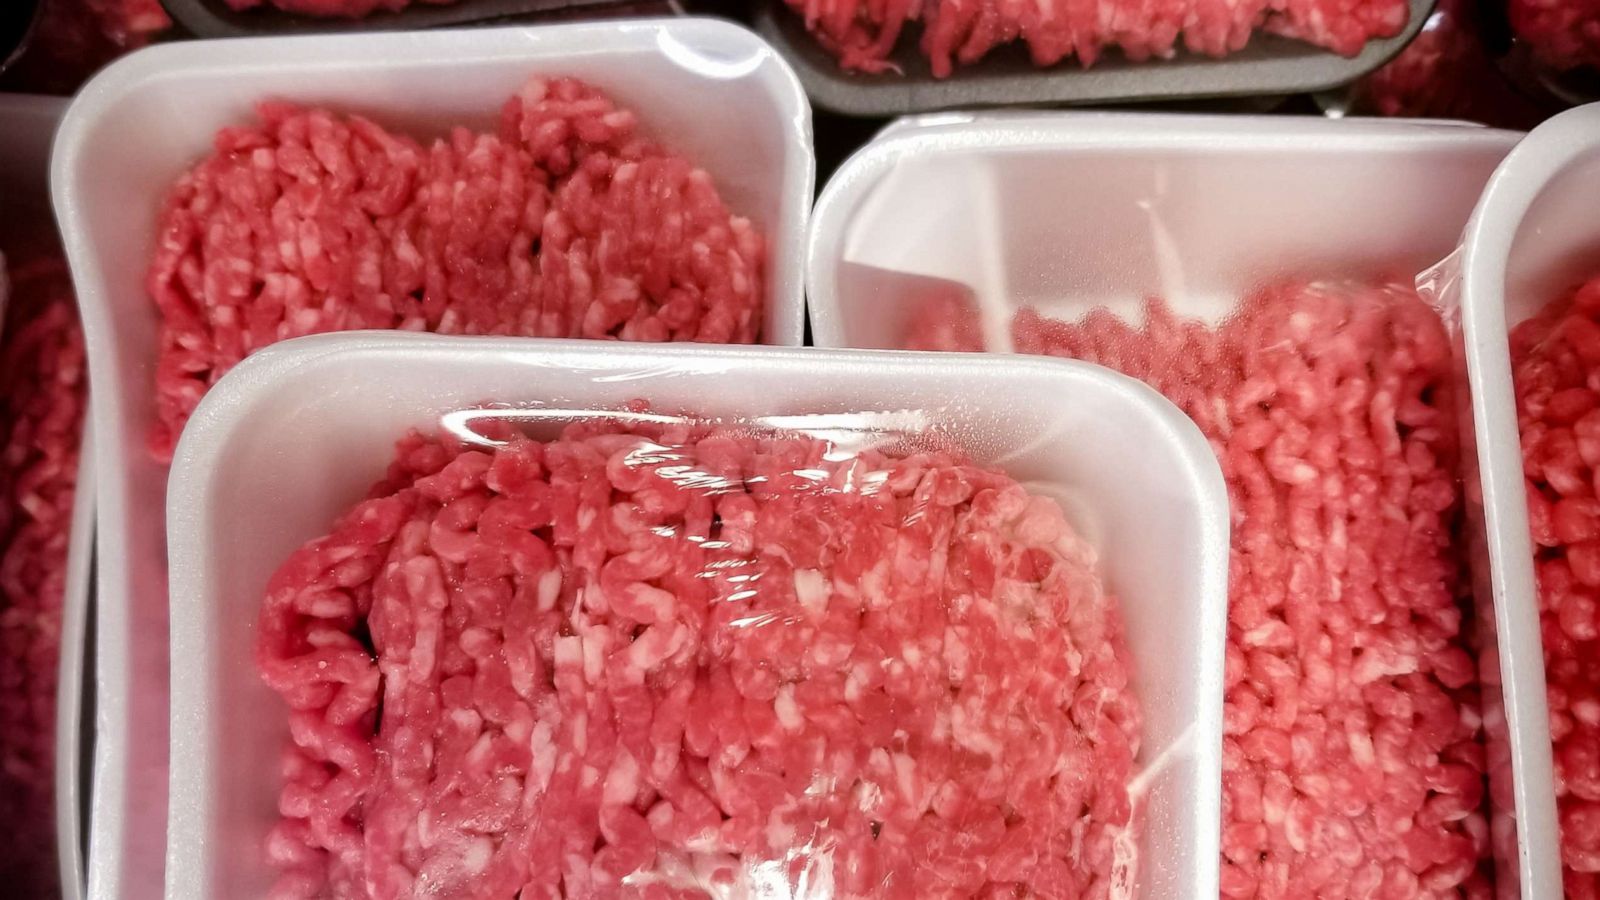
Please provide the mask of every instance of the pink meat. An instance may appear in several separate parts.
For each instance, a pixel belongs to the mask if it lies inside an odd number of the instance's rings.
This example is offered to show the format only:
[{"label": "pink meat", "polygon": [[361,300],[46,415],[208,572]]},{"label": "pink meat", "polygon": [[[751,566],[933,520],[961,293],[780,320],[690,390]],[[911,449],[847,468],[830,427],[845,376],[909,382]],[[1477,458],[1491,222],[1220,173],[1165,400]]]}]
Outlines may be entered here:
[{"label": "pink meat", "polygon": [[1347,56],[1357,55],[1369,40],[1399,34],[1409,19],[1409,0],[1273,0],[1272,11],[1264,26],[1269,32],[1307,42]]},{"label": "pink meat", "polygon": [[359,117],[277,103],[262,104],[257,125],[224,129],[216,136],[215,152],[179,180],[168,198],[147,286],[163,317],[155,382],[159,423],[150,440],[157,458],[168,460],[183,425],[209,387],[246,355],[277,341],[318,332],[378,328],[448,333],[750,344],[759,336],[764,285],[763,239],[748,221],[730,214],[707,174],[639,136],[634,113],[617,108],[605,95],[577,81],[532,79],[504,108],[498,135],[457,129],[428,147]]},{"label": "pink meat", "polygon": [[1049,66],[1073,56],[1085,67],[1093,65],[1105,48],[1116,48],[1133,61],[1173,57],[1180,43],[1192,52],[1219,57],[1244,49],[1254,31],[1263,30],[1302,40],[1348,56],[1357,54],[1368,40],[1399,34],[1408,19],[1407,0],[1051,0],[787,0],[825,47],[839,57],[842,68],[875,73],[895,68],[888,59],[909,22],[922,22],[920,48],[936,77],[948,77],[957,66],[975,63],[997,48],[1022,40],[1036,66]]},{"label": "pink meat", "polygon": [[402,10],[414,2],[437,5],[449,5],[460,0],[225,0],[228,6],[238,12],[258,7],[266,4],[289,13],[313,17],[358,19],[380,11],[394,12]]},{"label": "pink meat", "polygon": [[55,843],[54,774],[56,690],[67,553],[85,402],[84,351],[71,288],[59,249],[24,248],[12,257],[11,290],[0,354],[0,620],[0,828],[0,894],[18,897],[51,897],[58,892]]},{"label": "pink meat", "polygon": [[291,741],[270,857],[283,871],[276,897],[601,897],[686,898],[820,895],[841,898],[1015,897],[1106,898],[1131,876],[1136,817],[1128,788],[1141,730],[1119,612],[1098,581],[1092,551],[1070,531],[1058,506],[1001,475],[941,453],[853,455],[801,435],[678,425],[636,428],[592,421],[543,444],[503,430],[480,446],[413,435],[402,442],[386,480],[324,536],[301,547],[272,578],[261,614],[258,656],[264,678],[289,704]]},{"label": "pink meat", "polygon": [[[1099,308],[1079,323],[1052,321],[1026,309],[1015,318],[1011,334],[1017,351],[1085,359],[1123,371],[1156,387],[1188,413],[1210,439],[1228,483],[1233,512],[1226,698],[1222,895],[1254,898],[1486,896],[1489,843],[1476,671],[1464,633],[1452,529],[1459,505],[1456,430],[1450,396],[1450,349],[1439,317],[1406,287],[1289,284],[1251,296],[1220,328],[1176,318],[1160,301],[1149,304],[1145,325],[1136,328]],[[906,338],[917,349],[983,349],[974,309],[946,296],[925,308]]]},{"label": "pink meat", "polygon": [[1600,466],[1600,282],[1599,275],[1512,331],[1511,350],[1538,585],[1562,844],[1566,897],[1587,900],[1600,896],[1600,611],[1600,504],[1593,485]]},{"label": "pink meat", "polygon": [[1526,42],[1538,59],[1547,65],[1561,71],[1580,68],[1600,69],[1600,0],[1508,0],[1507,8],[1512,28],[1519,40]]}]

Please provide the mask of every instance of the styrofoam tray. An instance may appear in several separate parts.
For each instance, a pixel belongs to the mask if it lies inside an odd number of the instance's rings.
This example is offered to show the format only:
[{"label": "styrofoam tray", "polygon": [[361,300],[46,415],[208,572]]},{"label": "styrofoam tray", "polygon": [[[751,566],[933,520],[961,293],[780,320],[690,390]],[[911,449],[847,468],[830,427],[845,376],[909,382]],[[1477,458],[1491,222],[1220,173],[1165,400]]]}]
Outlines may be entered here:
[{"label": "styrofoam tray", "polygon": [[[60,656],[58,669],[55,770],[56,826],[62,897],[75,899],[83,895],[82,815],[86,756],[81,742],[93,736],[79,734],[86,684],[84,676],[87,607],[90,601],[90,569],[93,552],[93,489],[90,442],[87,426],[83,440],[68,553],[67,576],[62,611]],[[50,148],[57,126],[68,104],[63,98],[0,93],[0,213],[7,227],[52,227],[48,183]],[[0,301],[0,319],[6,308]]]},{"label": "styrofoam tray", "polygon": [[554,409],[563,417],[647,399],[657,411],[766,421],[773,426],[864,433],[885,427],[933,429],[968,447],[975,456],[1060,499],[1082,534],[1098,547],[1107,579],[1124,610],[1146,725],[1141,755],[1148,802],[1138,897],[1174,900],[1216,897],[1228,520],[1221,472],[1197,428],[1150,388],[1101,368],[1066,361],[910,354],[473,339],[366,332],[287,341],[253,356],[215,387],[186,429],[174,466],[168,508],[172,582],[173,758],[186,761],[172,773],[167,894],[171,899],[259,896],[270,881],[260,848],[277,810],[278,755],[287,734],[286,709],[259,680],[253,662],[254,627],[267,578],[295,547],[320,534],[383,475],[396,439],[412,427],[433,427],[444,413],[492,401]]},{"label": "styrofoam tray", "polygon": [[[1025,305],[1054,318],[1076,319],[1100,305],[1137,322],[1145,297],[1163,296],[1176,313],[1217,321],[1252,287],[1278,278],[1376,272],[1417,273],[1452,251],[1484,183],[1521,135],[1456,123],[1076,113],[933,115],[898,121],[838,170],[818,200],[808,261],[809,316],[819,346],[896,347],[916,302],[932,287],[968,289],[979,303],[989,347],[1007,347],[1011,316]],[[1485,629],[1499,628],[1499,654],[1487,652],[1481,660],[1485,684],[1502,683],[1508,721],[1498,718],[1493,696],[1485,699],[1489,736],[1501,757],[1515,760],[1512,777],[1547,783],[1549,765],[1520,752],[1544,728],[1542,693],[1533,712],[1526,649],[1516,650],[1502,673],[1495,666],[1527,624],[1517,605],[1497,602],[1485,612]],[[1518,876],[1511,880],[1528,899],[1559,896],[1559,873],[1536,857],[1555,844],[1546,813],[1537,805],[1499,810],[1499,827],[1516,828]]]},{"label": "styrofoam tray", "polygon": [[1506,668],[1506,713],[1513,726],[1516,801],[1524,830],[1539,839],[1522,841],[1523,867],[1548,874],[1549,897],[1560,896],[1560,852],[1537,591],[1508,339],[1509,331],[1594,273],[1600,245],[1600,103],[1559,114],[1531,132],[1493,174],[1465,230],[1459,261],[1459,292],[1470,379],[1495,599],[1501,618],[1500,645]]},{"label": "styrofoam tray", "polygon": [[207,152],[217,128],[250,119],[255,102],[270,96],[361,112],[386,125],[430,137],[455,124],[489,128],[503,102],[534,72],[586,78],[640,114],[643,129],[710,171],[730,208],[755,220],[768,237],[770,287],[763,332],[771,342],[798,345],[803,335],[801,260],[813,178],[809,107],[791,71],[760,39],[734,25],[710,20],[670,20],[537,27],[187,42],[137,51],[106,68],[84,88],[66,115],[54,153],[53,192],[82,306],[94,391],[92,415],[99,438],[96,471],[99,485],[98,640],[99,720],[88,893],[95,898],[141,898],[159,893],[165,844],[167,681],[165,549],[159,518],[165,502],[166,471],[144,449],[154,416],[152,381],[159,317],[143,289],[162,197],[175,178]]}]

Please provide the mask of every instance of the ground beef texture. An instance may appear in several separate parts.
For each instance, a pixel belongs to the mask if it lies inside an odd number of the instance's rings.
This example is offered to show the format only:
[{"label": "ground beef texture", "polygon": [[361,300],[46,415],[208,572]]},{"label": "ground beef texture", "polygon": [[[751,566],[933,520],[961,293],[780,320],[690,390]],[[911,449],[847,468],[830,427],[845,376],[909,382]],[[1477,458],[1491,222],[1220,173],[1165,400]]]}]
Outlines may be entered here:
[{"label": "ground beef texture", "polygon": [[388,478],[323,536],[298,549],[271,581],[260,616],[260,671],[291,709],[280,813],[268,851],[283,873],[276,896],[642,897],[651,898],[822,895],[841,898],[1106,897],[1132,876],[1136,821],[1129,785],[1141,727],[1120,616],[1097,576],[1093,551],[1070,531],[1059,507],[1004,476],[941,452],[848,454],[810,436],[688,424],[644,427],[596,421],[575,425],[548,443],[510,434],[490,448],[414,435],[402,441]]},{"label": "ground beef texture", "polygon": [[570,79],[534,79],[505,104],[498,133],[476,133],[460,127],[428,146],[366,119],[274,102],[261,104],[257,124],[222,129],[213,153],[178,180],[163,209],[147,287],[162,317],[155,382],[158,423],[149,440],[157,459],[169,460],[184,423],[209,387],[246,355],[277,341],[318,332],[379,328],[443,333],[750,344],[759,337],[764,293],[764,244],[755,227],[726,209],[708,173],[641,137],[636,117],[590,86]]}]

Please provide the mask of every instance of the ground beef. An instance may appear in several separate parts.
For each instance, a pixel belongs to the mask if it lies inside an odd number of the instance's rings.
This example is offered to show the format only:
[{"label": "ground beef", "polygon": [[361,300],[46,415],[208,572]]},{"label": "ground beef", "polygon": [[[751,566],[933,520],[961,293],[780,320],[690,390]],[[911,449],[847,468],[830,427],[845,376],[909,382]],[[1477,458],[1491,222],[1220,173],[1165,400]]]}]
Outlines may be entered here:
[{"label": "ground beef", "polygon": [[[1287,283],[1262,290],[1218,328],[1176,318],[1159,300],[1149,305],[1141,328],[1098,308],[1079,323],[1053,321],[1027,309],[1015,317],[1011,335],[1018,352],[1080,358],[1126,372],[1158,388],[1193,418],[1210,440],[1228,483],[1233,514],[1224,753],[1223,896],[1265,898],[1486,896],[1485,749],[1481,742],[1476,670],[1465,639],[1452,526],[1458,512],[1457,433],[1450,394],[1451,352],[1441,320],[1408,287]],[[920,349],[983,349],[974,309],[947,296],[927,306],[908,334],[907,345]]]},{"label": "ground beef", "polygon": [[1219,57],[1242,49],[1258,29],[1301,40],[1347,55],[1356,55],[1369,40],[1399,34],[1408,19],[1407,0],[1078,0],[1056,4],[1001,0],[787,0],[825,47],[837,55],[845,69],[878,73],[895,67],[888,59],[908,23],[920,21],[923,26],[920,50],[928,57],[934,76],[947,77],[957,64],[972,64],[996,48],[1021,39],[1035,64],[1046,67],[1073,56],[1085,67],[1092,65],[1106,48],[1117,48],[1130,60],[1172,57],[1180,42],[1192,52]]},{"label": "ground beef", "polygon": [[56,691],[67,555],[85,402],[85,357],[70,284],[59,249],[13,248],[9,298],[0,357],[0,573],[0,824],[0,895],[47,898],[58,891],[53,780]]},{"label": "ground beef", "polygon": [[1566,897],[1586,900],[1600,897],[1600,613],[1600,505],[1594,482],[1600,470],[1600,280],[1598,276],[1512,331],[1511,350],[1538,587],[1562,842]]},{"label": "ground beef", "polygon": [[1487,49],[1486,36],[1491,34],[1472,0],[1440,0],[1415,38],[1392,60],[1356,83],[1349,95],[1348,113],[1386,116],[1459,118],[1506,128],[1526,130],[1536,125],[1547,114],[1535,101],[1513,89]]},{"label": "ground beef", "polygon": [[150,440],[155,455],[168,461],[184,423],[208,388],[247,354],[279,340],[320,332],[372,328],[475,334],[749,343],[759,338],[763,295],[764,241],[749,222],[728,212],[707,174],[641,137],[634,115],[580,81],[535,79],[505,104],[498,135],[457,129],[428,147],[362,118],[279,103],[261,104],[258,124],[224,129],[216,137],[214,153],[181,178],[167,200],[147,284],[163,318],[155,382],[159,423]]},{"label": "ground beef", "polygon": [[386,480],[332,529],[296,552],[271,580],[260,619],[259,664],[266,680],[289,703],[291,740],[270,856],[283,872],[275,896],[643,897],[820,896],[843,898],[1015,897],[1106,898],[1130,883],[1136,838],[1129,783],[1141,726],[1119,611],[1100,586],[1092,551],[1070,531],[1058,506],[1006,477],[939,452],[853,454],[807,436],[685,424],[636,428],[590,421],[547,443],[501,432],[498,446],[476,447],[414,435],[403,441]]},{"label": "ground beef", "polygon": [[1581,68],[1600,69],[1600,0],[1508,0],[1507,8],[1512,28],[1518,39],[1528,44],[1538,60],[1559,71]]}]

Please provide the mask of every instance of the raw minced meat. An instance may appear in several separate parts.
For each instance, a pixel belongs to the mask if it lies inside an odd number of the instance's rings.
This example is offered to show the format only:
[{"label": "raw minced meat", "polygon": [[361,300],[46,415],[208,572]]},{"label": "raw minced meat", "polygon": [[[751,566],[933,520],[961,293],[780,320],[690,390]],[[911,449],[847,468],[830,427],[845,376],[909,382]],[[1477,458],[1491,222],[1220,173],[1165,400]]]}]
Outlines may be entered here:
[{"label": "raw minced meat", "polygon": [[1594,482],[1600,470],[1600,279],[1600,275],[1512,331],[1511,352],[1539,595],[1566,895],[1577,900],[1600,898],[1600,613],[1600,506]]},{"label": "raw minced meat", "polygon": [[221,130],[213,154],[180,179],[166,203],[148,285],[163,317],[155,384],[159,424],[151,439],[154,454],[168,460],[184,423],[208,388],[244,356],[278,340],[320,332],[373,328],[476,334],[750,343],[759,337],[763,291],[763,239],[749,222],[728,212],[708,174],[641,137],[635,116],[581,81],[534,79],[504,105],[498,135],[458,128],[428,147],[365,119],[279,103],[262,104],[258,124]]},{"label": "raw minced meat", "polygon": [[[1459,505],[1457,429],[1450,397],[1451,352],[1441,320],[1410,288],[1354,284],[1284,284],[1256,293],[1219,327],[1175,317],[1162,302],[1151,302],[1139,328],[1099,308],[1079,323],[1053,321],[1026,309],[1013,319],[1011,335],[1016,351],[1085,359],[1140,378],[1164,393],[1194,419],[1211,441],[1228,483],[1232,512],[1229,631],[1226,674],[1222,894],[1230,898],[1486,896],[1485,749],[1481,741],[1476,669],[1463,629],[1453,528]],[[974,309],[959,298],[941,297],[911,323],[906,344],[917,349],[984,350]]]},{"label": "raw minced meat", "polygon": [[1356,83],[1348,94],[1350,113],[1390,116],[1459,118],[1500,127],[1526,130],[1536,125],[1543,116],[1537,103],[1513,89],[1491,55],[1485,38],[1489,33],[1473,0],[1439,0],[1414,39],[1394,58]]},{"label": "raw minced meat", "polygon": [[1579,68],[1600,69],[1600,0],[1509,0],[1507,8],[1512,28],[1518,38],[1530,46],[1536,58],[1555,69],[1564,71]]},{"label": "raw minced meat", "polygon": [[69,94],[99,68],[116,57],[149,43],[172,25],[159,0],[41,0],[37,25],[15,64],[0,79],[0,89]]},{"label": "raw minced meat", "polygon": [[270,856],[284,871],[275,895],[538,897],[1108,897],[1131,880],[1136,817],[1128,787],[1141,729],[1119,611],[1098,580],[1092,551],[1069,529],[1058,506],[1004,476],[939,452],[850,454],[804,435],[689,424],[630,427],[595,419],[545,443],[505,432],[491,448],[414,435],[402,441],[387,479],[325,535],[297,550],[271,580],[260,620],[259,662],[266,681],[289,702],[291,742]]},{"label": "raw minced meat", "polygon": [[957,64],[972,64],[996,48],[1019,40],[1026,44],[1033,63],[1045,67],[1074,56],[1082,66],[1091,66],[1106,49],[1115,48],[1134,61],[1172,57],[1180,43],[1192,52],[1218,57],[1243,49],[1255,31],[1263,30],[1315,44],[1345,55],[1356,55],[1369,40],[1399,34],[1409,17],[1406,0],[1080,0],[1058,4],[1006,0],[786,0],[827,49],[838,55],[843,68],[877,73],[895,67],[889,59],[905,29],[914,21],[922,24],[921,48],[937,77],[949,76]]},{"label": "raw minced meat", "polygon": [[85,403],[84,349],[64,260],[52,249],[14,248],[4,335],[0,347],[0,824],[0,894],[19,897],[50,897],[57,892],[53,775],[56,690],[67,554]]}]

